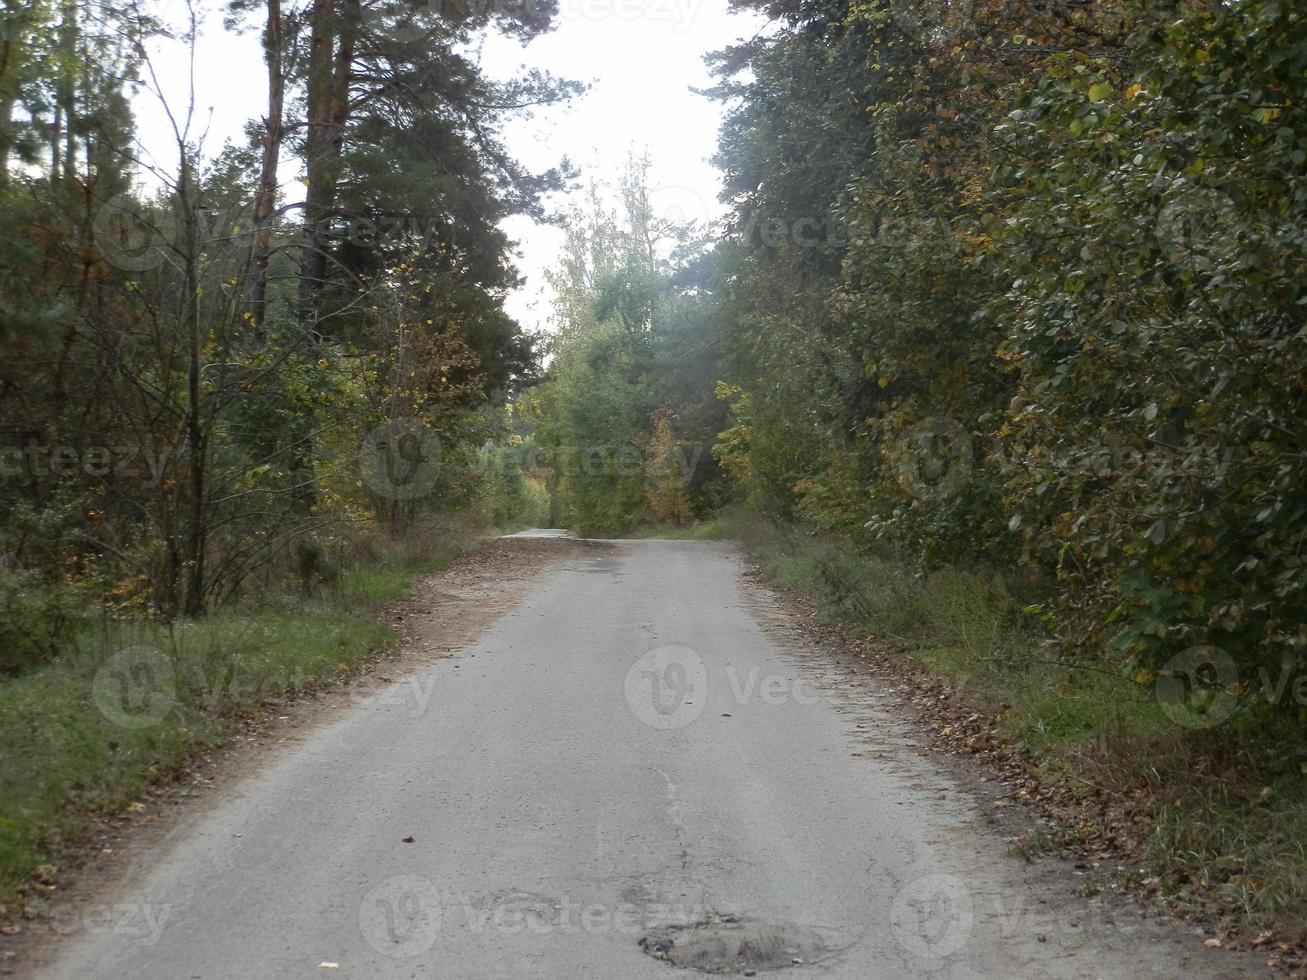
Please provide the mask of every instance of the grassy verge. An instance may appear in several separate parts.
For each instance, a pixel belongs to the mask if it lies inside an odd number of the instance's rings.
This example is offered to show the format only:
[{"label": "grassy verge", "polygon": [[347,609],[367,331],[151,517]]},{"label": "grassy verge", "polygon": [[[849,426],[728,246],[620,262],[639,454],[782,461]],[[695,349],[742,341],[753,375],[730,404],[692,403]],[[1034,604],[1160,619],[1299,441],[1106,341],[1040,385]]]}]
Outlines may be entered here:
[{"label": "grassy verge", "polygon": [[1062,662],[1024,610],[1033,599],[1019,583],[992,570],[947,569],[923,574],[893,561],[858,553],[845,542],[763,524],[734,514],[694,530],[693,537],[730,536],[742,541],[770,580],[811,599],[821,617],[853,639],[877,638],[945,682],[965,700],[995,717],[1002,741],[1036,764],[1041,784],[1058,787],[1085,803],[1070,821],[1046,825],[1040,833],[1049,844],[1075,844],[1128,832],[1134,838],[1133,861],[1120,872],[1128,884],[1153,895],[1178,913],[1216,922],[1219,934],[1247,944],[1266,929],[1279,941],[1302,945],[1307,936],[1307,767],[1294,752],[1304,735],[1263,718],[1238,716],[1212,731],[1184,727],[1158,703],[1152,692],[1099,665]]},{"label": "grassy verge", "polygon": [[709,517],[692,524],[645,524],[631,531],[625,536],[637,539],[659,539],[706,540],[737,538],[745,518],[737,512],[730,511]]},{"label": "grassy verge", "polygon": [[315,595],[273,594],[219,612],[203,620],[166,626],[147,622],[106,624],[83,632],[74,648],[27,674],[0,682],[0,905],[19,900],[24,881],[85,837],[96,815],[121,811],[148,786],[179,773],[197,754],[226,742],[243,717],[265,702],[345,677],[392,644],[393,634],[376,619],[378,605],[404,596],[416,578],[439,570],[476,545],[477,538],[466,529],[443,527],[409,530],[401,541],[375,538],[350,543],[350,558]]}]

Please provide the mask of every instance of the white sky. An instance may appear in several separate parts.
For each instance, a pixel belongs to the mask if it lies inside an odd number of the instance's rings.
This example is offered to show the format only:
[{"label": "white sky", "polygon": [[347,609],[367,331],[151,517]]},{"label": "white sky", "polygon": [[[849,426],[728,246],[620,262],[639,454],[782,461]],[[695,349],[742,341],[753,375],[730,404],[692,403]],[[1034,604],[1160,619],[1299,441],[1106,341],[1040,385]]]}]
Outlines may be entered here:
[{"label": "white sky", "polygon": [[[726,0],[561,0],[556,30],[524,46],[497,35],[488,36],[479,51],[483,65],[494,78],[510,76],[520,64],[591,84],[589,92],[565,106],[542,109],[534,120],[514,120],[503,135],[510,151],[527,166],[539,170],[555,165],[564,154],[581,170],[581,187],[591,180],[614,183],[630,152],[648,149],[652,158],[651,182],[655,207],[669,217],[708,220],[718,216],[719,174],[707,160],[714,152],[721,107],[689,90],[711,84],[702,55],[757,33],[762,23],[758,18],[727,14]],[[259,116],[266,101],[266,82],[256,33],[238,35],[222,31],[220,17],[210,16],[196,51],[197,134],[207,128],[206,153],[215,153],[227,139],[239,139],[245,121]],[[527,279],[524,287],[509,298],[508,309],[530,330],[547,326],[550,298],[541,273],[553,266],[562,237],[560,230],[515,217],[504,227],[519,244],[517,265]],[[155,99],[143,94],[134,103],[143,144],[170,170],[173,162],[168,124]],[[162,43],[152,59],[169,102],[182,106],[186,97],[187,57],[181,44]],[[184,0],[154,0],[172,24],[185,15]],[[283,171],[283,180],[293,180],[293,170]],[[299,195],[287,188],[290,200]]]}]

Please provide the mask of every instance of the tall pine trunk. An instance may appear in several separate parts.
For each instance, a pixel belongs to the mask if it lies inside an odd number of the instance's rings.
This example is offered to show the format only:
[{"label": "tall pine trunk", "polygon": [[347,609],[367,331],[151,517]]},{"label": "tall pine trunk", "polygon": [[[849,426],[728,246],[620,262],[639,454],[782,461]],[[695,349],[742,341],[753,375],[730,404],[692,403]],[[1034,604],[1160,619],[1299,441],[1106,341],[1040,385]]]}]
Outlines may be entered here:
[{"label": "tall pine trunk", "polygon": [[312,31],[307,83],[307,125],[305,231],[300,277],[300,300],[302,311],[309,322],[315,323],[325,282],[329,242],[328,229],[336,201],[349,108],[349,91],[356,39],[361,17],[360,0],[342,0],[338,9],[335,0],[314,0],[312,11]]},{"label": "tall pine trunk", "polygon": [[[356,36],[361,20],[360,0],[342,0],[339,9],[335,0],[313,0],[311,11],[311,37],[306,90],[307,121],[305,227],[301,255],[299,291],[300,317],[309,334],[311,351],[321,339],[318,329],[327,270],[329,242],[328,226],[333,215],[341,171]],[[315,501],[312,443],[313,418],[303,418],[304,432],[297,441],[294,454],[296,474],[295,495],[306,513]]]},{"label": "tall pine trunk", "polygon": [[284,135],[284,101],[286,80],[284,62],[284,35],[280,0],[267,0],[267,22],[264,35],[264,53],[268,74],[268,107],[265,119],[260,178],[255,204],[252,255],[251,311],[256,331],[262,336],[265,324],[272,224],[276,205],[278,168]]}]

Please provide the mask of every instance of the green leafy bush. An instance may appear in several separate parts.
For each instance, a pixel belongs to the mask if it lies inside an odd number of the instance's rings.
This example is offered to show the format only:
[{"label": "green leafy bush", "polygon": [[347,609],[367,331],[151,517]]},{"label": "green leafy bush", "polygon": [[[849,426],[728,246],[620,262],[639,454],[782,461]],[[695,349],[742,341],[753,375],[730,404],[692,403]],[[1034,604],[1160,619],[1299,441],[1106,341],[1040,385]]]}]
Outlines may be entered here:
[{"label": "green leafy bush", "polygon": [[32,668],[64,651],[73,641],[82,617],[80,606],[63,590],[32,573],[19,572],[0,566],[0,673],[15,674]]}]

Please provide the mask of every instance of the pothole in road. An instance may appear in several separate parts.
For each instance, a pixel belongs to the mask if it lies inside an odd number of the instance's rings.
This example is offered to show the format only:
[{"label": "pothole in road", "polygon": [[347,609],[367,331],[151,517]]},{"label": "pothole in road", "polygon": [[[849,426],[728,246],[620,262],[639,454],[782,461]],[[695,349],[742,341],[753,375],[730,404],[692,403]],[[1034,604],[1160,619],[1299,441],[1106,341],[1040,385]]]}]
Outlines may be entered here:
[{"label": "pothole in road", "polygon": [[693,923],[676,924],[653,929],[640,940],[639,945],[649,955],[678,967],[714,974],[747,974],[812,964],[832,952],[825,939],[816,931],[802,926],[764,923],[732,916],[720,916]]}]

